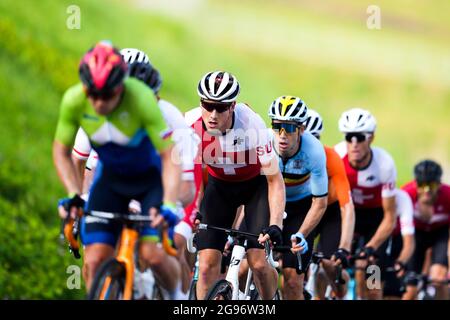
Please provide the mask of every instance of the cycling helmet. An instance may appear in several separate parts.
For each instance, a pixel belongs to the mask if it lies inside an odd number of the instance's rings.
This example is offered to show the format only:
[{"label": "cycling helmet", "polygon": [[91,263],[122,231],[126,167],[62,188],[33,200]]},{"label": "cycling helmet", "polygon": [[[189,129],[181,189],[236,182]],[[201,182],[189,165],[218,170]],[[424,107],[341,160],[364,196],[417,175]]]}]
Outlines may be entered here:
[{"label": "cycling helmet", "polygon": [[415,165],[414,172],[415,178],[418,184],[436,182],[440,183],[442,174],[442,169],[440,165],[434,161],[426,159],[422,161]]},{"label": "cycling helmet", "polygon": [[127,72],[127,66],[117,48],[113,47],[111,43],[104,41],[98,43],[85,54],[82,59],[79,66],[79,73],[80,79],[87,89],[88,93],[96,94],[100,95],[110,93],[119,85],[122,84]]},{"label": "cycling helmet", "polygon": [[219,71],[214,71],[206,74],[200,81],[198,85],[197,91],[199,96],[203,99],[215,101],[215,102],[228,103],[235,101],[240,91],[240,86],[238,80],[231,74],[227,72]]},{"label": "cycling helmet", "polygon": [[306,131],[307,131],[316,136],[320,136],[323,130],[323,121],[319,113],[311,109],[308,109],[307,116],[308,117],[305,123],[304,122],[305,130]]},{"label": "cycling helmet", "polygon": [[359,108],[353,108],[344,112],[341,116],[339,120],[339,129],[342,133],[355,132],[368,132],[372,133],[375,132],[376,126],[376,121],[369,111]]},{"label": "cycling helmet", "polygon": [[272,120],[289,121],[294,121],[302,123],[307,119],[307,115],[308,109],[306,105],[300,98],[292,96],[282,96],[274,100],[270,106],[268,114]]},{"label": "cycling helmet", "polygon": [[158,93],[161,87],[162,83],[162,79],[157,69],[153,67],[147,55],[143,51],[133,48],[124,48],[120,52],[124,60],[128,65],[129,75],[138,79],[142,81],[150,87],[156,95]]}]

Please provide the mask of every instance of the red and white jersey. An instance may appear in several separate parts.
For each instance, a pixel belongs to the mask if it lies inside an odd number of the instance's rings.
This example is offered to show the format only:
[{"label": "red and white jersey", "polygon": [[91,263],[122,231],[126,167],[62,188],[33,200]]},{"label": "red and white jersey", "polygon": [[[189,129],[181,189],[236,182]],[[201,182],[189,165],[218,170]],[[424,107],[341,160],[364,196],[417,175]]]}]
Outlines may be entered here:
[{"label": "red and white jersey", "polygon": [[201,152],[196,160],[197,163],[202,163],[206,164],[210,175],[216,178],[227,181],[244,181],[255,177],[261,173],[261,166],[269,164],[271,160],[275,155],[273,147],[271,130],[267,128],[262,118],[247,105],[239,102],[235,107],[232,128],[228,130],[225,134],[216,136],[208,133],[203,123],[201,115],[201,108],[198,107],[186,112],[185,117],[187,122],[195,131],[201,139]]},{"label": "red and white jersey", "polygon": [[433,214],[430,221],[426,221],[422,220],[418,208],[418,200],[417,185],[416,181],[411,181],[402,187],[403,190],[406,191],[414,204],[414,218],[415,228],[419,230],[426,231],[432,231],[438,228],[445,226],[450,226],[450,185],[442,184],[439,189],[436,200],[433,206]]},{"label": "red and white jersey", "polygon": [[382,198],[387,198],[395,196],[395,190],[397,174],[395,164],[391,156],[384,150],[378,147],[371,147],[372,153],[372,157],[370,163],[366,168],[358,170],[352,167],[349,162],[347,151],[347,146],[345,140],[334,147],[336,151],[343,160],[347,175],[351,188],[352,198],[356,208],[373,208],[382,207]]},{"label": "red and white jersey", "polygon": [[415,234],[414,220],[414,216],[413,212],[414,212],[413,204],[410,197],[409,197],[408,193],[400,189],[395,189],[396,205],[396,211],[397,219],[396,226],[393,232],[394,237],[395,236],[401,233],[402,236]]}]

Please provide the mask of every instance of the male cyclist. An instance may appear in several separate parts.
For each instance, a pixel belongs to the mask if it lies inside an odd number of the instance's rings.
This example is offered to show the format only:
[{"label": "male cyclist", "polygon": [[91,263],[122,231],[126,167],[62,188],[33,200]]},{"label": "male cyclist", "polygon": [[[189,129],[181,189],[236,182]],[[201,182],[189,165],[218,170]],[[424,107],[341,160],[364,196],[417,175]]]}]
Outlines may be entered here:
[{"label": "male cyclist", "polygon": [[[188,111],[185,116],[202,140],[201,149],[201,161],[208,166],[208,182],[205,188],[200,209],[203,223],[226,228],[231,227],[236,215],[237,208],[241,205],[245,205],[246,211],[245,220],[250,232],[258,234],[263,228],[266,234],[258,239],[248,239],[247,260],[254,273],[254,280],[262,299],[272,299],[275,295],[277,287],[277,272],[268,263],[265,258],[265,252],[260,244],[270,239],[274,244],[281,244],[282,217],[285,204],[285,194],[283,182],[273,150],[270,132],[259,115],[252,111],[248,105],[235,102],[240,90],[240,86],[235,76],[227,72],[215,71],[205,74],[199,82],[197,91],[200,97],[200,107]],[[197,284],[197,299],[203,299],[211,286],[219,278],[222,254],[226,240],[224,233],[209,230],[198,234],[197,245],[199,252],[199,278]]]},{"label": "male cyclist", "polygon": [[[316,299],[324,300],[327,286],[332,285],[337,298],[341,298],[345,296],[346,292],[346,283],[349,277],[345,269],[348,265],[354,229],[355,217],[354,208],[350,193],[350,186],[342,160],[333,148],[324,145],[326,156],[326,164],[328,179],[328,206],[322,219],[316,229],[316,233],[319,237],[317,251],[324,254],[325,257],[331,257],[331,261],[327,259],[322,259],[322,265],[325,273],[319,272],[316,282]],[[311,109],[308,109],[308,117],[305,123],[305,131],[310,133],[320,140],[321,134],[323,130],[323,121],[319,113]],[[336,278],[336,267],[342,264],[342,278],[345,282],[338,285],[334,283]]]},{"label": "male cyclist", "polygon": [[[385,266],[378,263],[381,270],[381,279],[376,279],[374,286],[369,288],[366,284],[365,277],[371,275],[365,270],[368,266],[376,263],[376,256],[380,257],[386,248],[388,239],[394,229],[396,216],[395,199],[396,169],[392,157],[383,149],[371,146],[375,136],[376,120],[369,111],[358,108],[353,108],[343,113],[339,120],[339,129],[345,136],[345,141],[336,145],[335,149],[343,160],[347,175],[351,188],[353,202],[355,206],[355,212],[354,251],[360,260],[356,261],[356,269],[357,292],[358,298],[382,299],[381,283],[384,279]],[[369,271],[377,269],[370,268]]]},{"label": "male cyclist", "polygon": [[[291,96],[281,96],[271,103],[268,114],[272,122],[272,127],[275,137],[275,149],[279,157],[279,164],[284,180],[286,191],[286,209],[287,216],[283,223],[283,240],[285,244],[292,242],[293,252],[284,253],[282,259],[283,274],[284,282],[282,294],[285,300],[297,300],[304,299],[303,292],[304,273],[310,261],[314,237],[314,229],[319,223],[327,207],[328,181],[326,166],[326,157],[323,145],[310,133],[304,131],[303,123],[307,118],[307,106],[300,98]],[[302,273],[298,272],[297,252],[301,253]]]},{"label": "male cyclist", "polygon": [[[63,97],[60,108],[60,113],[53,146],[53,156],[55,165],[61,180],[65,186],[69,195],[63,202],[71,215],[75,215],[85,205],[80,197],[82,189],[81,180],[74,167],[71,157],[71,150],[78,128],[83,128],[89,138],[91,144],[98,154],[99,162],[87,205],[87,211],[94,210],[112,212],[127,213],[129,204],[132,199],[140,201],[143,213],[149,213],[153,218],[152,227],[156,227],[165,220],[170,225],[174,225],[178,220],[175,209],[182,167],[171,159],[173,144],[167,137],[171,134],[156,104],[153,92],[137,79],[126,78],[127,66],[118,50],[108,43],[100,42],[83,56],[79,68],[81,82],[68,89]],[[113,256],[121,225],[112,221],[85,216],[82,220],[82,241],[85,246],[83,273],[88,291],[98,266],[106,259]]]},{"label": "male cyclist", "polygon": [[[407,277],[413,280],[415,275],[419,275],[421,273],[427,249],[431,248],[431,265],[429,273],[431,280],[431,285],[436,289],[436,299],[448,299],[447,278],[447,273],[449,269],[448,248],[450,220],[450,186],[441,182],[442,172],[441,166],[433,160],[423,160],[414,166],[414,173],[415,179],[402,187],[409,195],[414,204],[414,219],[416,230],[415,234],[416,248],[408,266],[408,271],[413,272]],[[410,281],[409,280],[404,299],[415,299],[417,295],[417,281]]]}]

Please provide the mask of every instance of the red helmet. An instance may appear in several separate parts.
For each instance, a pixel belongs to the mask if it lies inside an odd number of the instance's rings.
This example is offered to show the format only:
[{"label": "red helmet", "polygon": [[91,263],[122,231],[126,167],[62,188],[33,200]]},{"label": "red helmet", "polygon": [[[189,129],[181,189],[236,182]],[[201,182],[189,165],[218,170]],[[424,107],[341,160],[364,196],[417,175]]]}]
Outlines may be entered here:
[{"label": "red helmet", "polygon": [[115,48],[110,44],[106,42],[99,42],[84,55],[79,66],[79,75],[82,82],[86,87],[89,95],[98,96],[109,96],[118,85],[122,84],[127,72],[127,65],[123,59],[118,49]]}]

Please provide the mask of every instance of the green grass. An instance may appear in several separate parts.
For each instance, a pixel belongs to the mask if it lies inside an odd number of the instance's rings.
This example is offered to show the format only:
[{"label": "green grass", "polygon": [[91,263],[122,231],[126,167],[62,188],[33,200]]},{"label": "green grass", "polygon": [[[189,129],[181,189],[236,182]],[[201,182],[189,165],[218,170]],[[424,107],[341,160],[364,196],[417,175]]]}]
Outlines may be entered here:
[{"label": "green grass", "polygon": [[75,262],[57,242],[59,223],[55,209],[56,200],[65,194],[54,169],[51,157],[51,147],[61,96],[66,88],[77,82],[77,65],[82,54],[99,39],[111,39],[118,47],[137,47],[145,50],[161,72],[164,80],[161,95],[185,111],[197,105],[196,84],[203,74],[213,69],[225,69],[237,75],[242,87],[241,100],[247,102],[267,120],[266,114],[269,103],[278,96],[285,94],[297,95],[322,114],[325,122],[324,143],[331,145],[341,140],[336,123],[339,115],[352,105],[370,109],[378,120],[378,128],[375,144],[387,149],[396,161],[400,185],[409,180],[414,163],[427,156],[443,163],[446,182],[450,180],[450,49],[448,39],[450,23],[446,16],[450,9],[448,1],[384,1],[378,1],[382,15],[382,30],[366,29],[366,7],[372,3],[358,0],[310,1],[279,0],[275,1],[198,1],[198,7],[183,12],[181,4],[167,11],[163,5],[174,1],[153,1],[156,5],[145,8],[137,5],[140,1],[76,1],[81,9],[81,30],[66,29],[67,8],[73,1],[22,1],[2,0],[0,4],[0,100],[3,106],[0,121],[0,242],[0,298],[83,298],[83,290],[65,290],[66,267]]}]

